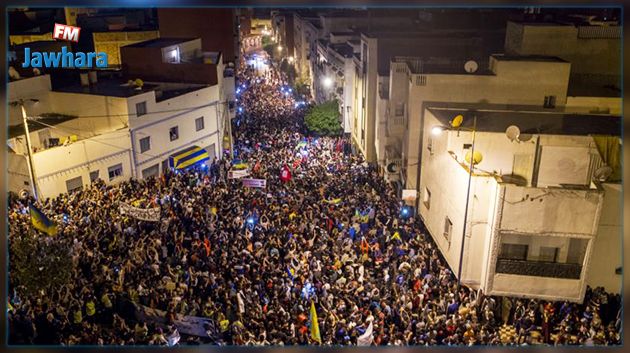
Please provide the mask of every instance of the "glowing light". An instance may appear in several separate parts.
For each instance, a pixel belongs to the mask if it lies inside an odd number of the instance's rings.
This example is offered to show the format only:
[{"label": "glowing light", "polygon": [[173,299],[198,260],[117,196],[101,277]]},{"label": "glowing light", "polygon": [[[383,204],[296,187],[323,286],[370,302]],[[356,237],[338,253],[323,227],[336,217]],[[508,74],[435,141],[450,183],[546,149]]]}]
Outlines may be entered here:
[{"label": "glowing light", "polygon": [[333,83],[333,82],[332,78],[328,77],[325,77],[322,82],[324,86],[324,87],[328,88],[332,87]]},{"label": "glowing light", "polygon": [[436,126],[432,128],[431,133],[436,136],[440,135],[443,131],[443,127],[439,126]]}]

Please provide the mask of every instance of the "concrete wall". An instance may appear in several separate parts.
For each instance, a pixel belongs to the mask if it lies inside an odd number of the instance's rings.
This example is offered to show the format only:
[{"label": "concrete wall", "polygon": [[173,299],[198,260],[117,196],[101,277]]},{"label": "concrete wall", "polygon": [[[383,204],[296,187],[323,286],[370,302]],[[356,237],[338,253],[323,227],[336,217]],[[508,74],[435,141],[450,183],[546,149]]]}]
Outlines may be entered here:
[{"label": "concrete wall", "polygon": [[[51,87],[50,75],[41,75],[8,82],[8,94],[7,101],[10,102],[22,99],[36,99],[40,101],[36,103],[30,102],[24,103],[28,117],[36,116],[42,113],[50,112],[51,100],[49,94]],[[18,125],[23,123],[22,114],[20,106],[14,106],[8,105],[8,111],[9,117],[8,126]]]},{"label": "concrete wall", "polygon": [[[546,55],[557,56],[572,63],[572,74],[585,74],[620,75],[621,61],[621,38],[578,38],[579,27],[570,25],[529,25],[512,22],[508,22],[506,36],[506,53],[522,55]],[[595,28],[599,30],[606,30],[606,28]]]},{"label": "concrete wall", "polygon": [[622,252],[623,226],[622,211],[623,209],[621,197],[622,193],[622,184],[602,184],[604,191],[604,199],[599,226],[594,240],[591,267],[588,274],[587,280],[587,284],[593,288],[601,286],[605,288],[607,292],[621,293],[622,274],[615,274],[615,270],[622,266]]},{"label": "concrete wall", "polygon": [[116,66],[121,65],[120,52],[120,47],[160,37],[158,31],[134,31],[132,32],[94,32],[93,35],[94,47],[96,52],[105,52],[108,56],[108,66]]},{"label": "concrete wall", "polygon": [[14,153],[6,153],[5,155],[7,159],[7,190],[18,194],[22,190],[26,190],[31,193],[30,177],[28,167],[27,157],[23,155]]},{"label": "concrete wall", "polygon": [[580,113],[601,114],[621,115],[622,98],[618,97],[593,97],[571,96],[567,97],[566,109],[571,111]]},{"label": "concrete wall", "polygon": [[417,184],[418,152],[422,131],[421,122],[423,111],[423,103],[429,101],[481,103],[514,104],[543,105],[545,96],[555,95],[557,106],[565,105],[570,66],[568,63],[552,63],[521,61],[513,62],[499,61],[494,64],[496,75],[456,75],[436,74],[426,75],[426,85],[421,86],[416,84],[416,75],[412,75],[409,84],[408,111],[408,128],[404,140],[402,152],[408,166],[406,176],[406,188],[415,188]]},{"label": "concrete wall", "polygon": [[238,34],[236,26],[236,20],[235,9],[225,8],[158,8],[158,17],[161,37],[190,38],[200,37],[202,42],[202,51],[222,51],[225,62],[233,62],[238,56],[237,47],[234,39]]},{"label": "concrete wall", "polygon": [[[214,144],[215,155],[220,156],[222,152],[220,141],[221,112],[226,108],[219,103],[219,86],[211,86],[159,102],[155,101],[154,92],[135,96],[128,99],[128,106],[131,112],[135,113],[136,103],[147,102],[147,114],[139,117],[132,117],[129,121],[134,154],[134,162],[136,169],[133,174],[136,178],[142,178],[142,170],[160,163],[160,169],[163,173],[161,164],[176,152],[192,145],[207,148]],[[151,149],[143,153],[140,152],[140,139],[150,136]],[[178,126],[179,138],[170,142],[169,129]],[[195,119],[204,116],[204,129],[196,132]]]},{"label": "concrete wall", "polygon": [[[101,135],[65,146],[54,147],[34,154],[33,156],[40,197],[44,198],[55,197],[61,193],[67,192],[66,181],[80,176],[84,185],[90,185],[90,172],[98,171],[99,177],[108,183],[118,183],[131,177],[131,156],[128,131],[120,130]],[[108,168],[120,163],[123,167],[123,175],[114,179],[110,180],[108,174]]]}]

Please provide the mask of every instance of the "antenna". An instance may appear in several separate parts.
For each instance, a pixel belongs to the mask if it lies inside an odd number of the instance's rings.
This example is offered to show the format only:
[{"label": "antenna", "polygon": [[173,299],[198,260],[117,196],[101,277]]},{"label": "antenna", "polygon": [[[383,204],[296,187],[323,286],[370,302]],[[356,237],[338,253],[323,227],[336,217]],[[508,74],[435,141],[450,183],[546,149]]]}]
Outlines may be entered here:
[{"label": "antenna", "polygon": [[592,179],[602,182],[606,181],[612,174],[613,173],[613,169],[609,166],[605,165],[597,169],[593,174]]},{"label": "antenna", "polygon": [[473,73],[477,71],[478,67],[478,66],[477,62],[473,60],[469,60],[464,64],[464,68],[467,73]]}]

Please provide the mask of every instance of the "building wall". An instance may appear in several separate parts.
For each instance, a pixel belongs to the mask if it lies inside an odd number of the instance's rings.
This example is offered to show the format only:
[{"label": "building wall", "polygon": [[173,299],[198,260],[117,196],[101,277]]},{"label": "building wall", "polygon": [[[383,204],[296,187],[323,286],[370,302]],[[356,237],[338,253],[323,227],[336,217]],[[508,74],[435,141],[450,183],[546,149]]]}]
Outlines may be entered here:
[{"label": "building wall", "polygon": [[[40,101],[36,103],[30,102],[25,103],[26,112],[28,117],[36,116],[40,114],[50,112],[49,108],[51,104],[51,99],[49,93],[51,89],[50,75],[41,75],[8,82],[8,94],[7,101],[12,102],[21,99],[36,99]],[[20,106],[13,106],[9,105],[8,108],[9,117],[8,126],[18,125],[23,123],[22,113]]]},{"label": "building wall", "polygon": [[[619,76],[621,65],[621,50],[620,27],[611,27],[560,25],[528,25],[508,21],[506,35],[506,53],[522,55],[546,55],[557,56],[572,63],[572,74],[598,74]],[[584,30],[607,32],[617,32],[616,36],[605,35],[588,38],[580,38],[579,32]]]},{"label": "building wall", "polygon": [[344,97],[342,106],[344,123],[343,122],[344,129],[344,133],[351,133],[353,124],[353,113],[355,109],[355,97],[354,93],[355,77],[355,69],[352,57],[344,59],[344,76],[343,97]]},{"label": "building wall", "polygon": [[[225,62],[233,62],[238,56],[238,48],[234,39],[239,36],[236,27],[236,17],[234,9],[226,8],[158,8],[158,16],[160,32],[161,37],[189,38],[194,37],[199,37],[202,41],[202,51],[222,51]],[[182,23],[186,23],[185,27]]]},{"label": "building wall", "polygon": [[[90,172],[98,171],[99,177],[109,184],[115,184],[128,179],[132,176],[131,159],[129,132],[125,130],[119,130],[76,142],[67,146],[54,147],[34,154],[33,158],[39,191],[41,198],[55,197],[60,194],[68,191],[66,181],[80,176],[84,186],[90,184]],[[110,180],[108,173],[108,168],[122,163],[122,175]]]},{"label": "building wall", "polygon": [[7,160],[6,164],[7,172],[7,190],[19,194],[23,189],[31,193],[30,177],[28,167],[27,157],[24,155],[9,152],[5,154]]},{"label": "building wall", "polygon": [[[478,133],[474,150],[483,152],[483,159],[476,169],[471,183],[462,268],[462,283],[474,288],[482,288],[488,294],[519,296],[561,300],[582,301],[586,282],[618,289],[620,281],[613,271],[622,263],[617,255],[605,260],[598,259],[608,252],[620,253],[619,195],[614,187],[606,187],[606,193],[611,195],[606,200],[606,206],[602,207],[603,193],[596,189],[585,190],[551,189],[501,183],[492,173],[509,175],[516,170],[513,155],[534,155],[536,135],[530,142],[510,142],[502,133]],[[423,137],[423,150],[418,209],[420,216],[450,267],[456,274],[459,266],[468,179],[467,165],[464,161],[463,143],[471,143],[471,134],[466,132],[445,131],[440,136],[432,136],[430,127],[442,124],[428,110],[425,114],[425,127]],[[558,262],[566,262],[569,238],[581,238],[589,240],[580,280],[494,273],[502,239],[515,244],[528,244],[531,258],[536,259],[541,246],[560,248]],[[541,146],[570,147],[577,151],[592,147],[592,138],[585,136],[542,135],[539,142]],[[447,216],[452,224],[450,235],[445,236],[445,224]],[[571,178],[565,173],[557,172],[556,178]],[[591,249],[596,249],[601,255],[591,254]],[[514,282],[523,284],[514,288]],[[533,161],[528,168],[534,170]]]},{"label": "building wall", "polygon": [[409,84],[408,111],[408,127],[403,141],[402,156],[406,163],[406,188],[411,189],[417,187],[419,149],[422,132],[421,122],[423,111],[423,103],[429,101],[483,103],[543,105],[545,96],[556,95],[556,106],[563,106],[566,102],[566,96],[570,63],[516,62],[499,61],[494,64],[495,75],[456,75],[438,74],[424,75],[427,84],[417,85],[417,78],[421,75],[412,75]]},{"label": "building wall", "polygon": [[621,97],[595,97],[573,96],[568,96],[566,106],[567,110],[574,112],[585,113],[598,114],[598,113],[614,115],[621,115],[622,99]]},{"label": "building wall", "polygon": [[587,280],[587,284],[593,288],[601,286],[605,288],[607,292],[617,293],[621,293],[622,275],[614,273],[616,269],[622,266],[622,255],[623,249],[621,245],[623,237],[622,203],[621,196],[623,191],[621,184],[615,184],[605,183],[601,185],[604,189],[604,203],[602,208],[600,221],[598,230],[594,240],[591,267],[588,274]]},{"label": "building wall", "polygon": [[120,66],[122,63],[120,56],[120,47],[136,43],[153,39],[159,37],[159,31],[135,31],[131,32],[93,32],[94,50],[97,52],[105,52],[108,56],[108,66]]},{"label": "building wall", "polygon": [[[213,145],[214,155],[220,156],[222,152],[219,127],[221,126],[222,109],[224,109],[219,102],[219,86],[211,86],[170,99],[159,102],[155,101],[153,92],[128,98],[128,106],[131,112],[135,113],[137,103],[146,102],[148,114],[137,117],[133,116],[129,121],[132,141],[132,147],[136,169],[133,174],[137,178],[142,178],[142,170],[158,164],[163,173],[162,163],[179,150],[195,145],[204,148],[208,148]],[[151,149],[142,153],[140,147],[140,140],[145,137],[150,137]],[[170,128],[178,126],[179,138],[170,142]],[[195,119],[204,116],[204,130],[196,131]],[[182,111],[172,112],[180,109]]]}]

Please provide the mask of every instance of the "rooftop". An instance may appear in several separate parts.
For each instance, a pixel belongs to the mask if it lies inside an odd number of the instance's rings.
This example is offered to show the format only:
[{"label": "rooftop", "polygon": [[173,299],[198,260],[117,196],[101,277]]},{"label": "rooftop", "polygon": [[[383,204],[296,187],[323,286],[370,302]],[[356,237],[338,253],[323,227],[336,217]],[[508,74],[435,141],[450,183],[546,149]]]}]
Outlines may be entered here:
[{"label": "rooftop", "polygon": [[125,98],[156,90],[155,89],[159,86],[155,84],[144,84],[141,89],[137,89],[133,86],[129,86],[127,82],[123,80],[114,78],[105,78],[99,77],[97,84],[86,86],[82,86],[79,81],[75,84],[52,89],[56,92],[73,93],[108,96],[114,97]]},{"label": "rooftop", "polygon": [[462,127],[471,128],[473,123],[471,118],[473,111],[477,118],[477,131],[504,133],[509,126],[516,125],[523,133],[536,134],[565,135],[598,135],[621,136],[622,118],[618,116],[599,114],[582,114],[564,111],[560,109],[545,109],[539,106],[467,103],[430,102],[426,108],[443,124],[447,125],[454,116],[461,114],[465,117]]},{"label": "rooftop", "polygon": [[[60,114],[52,113],[43,114],[35,120],[30,120],[28,123],[29,131],[30,133],[52,126],[77,118],[76,116],[72,116]],[[24,135],[24,124],[19,124],[17,125],[13,125],[8,127],[8,137],[9,139],[17,137]]]},{"label": "rooftop", "polygon": [[124,46],[127,47],[146,48],[150,47],[155,48],[162,48],[191,41],[197,38],[156,38],[153,39],[128,45]]},{"label": "rooftop", "polygon": [[512,55],[498,54],[494,54],[491,56],[498,60],[503,61],[525,61],[548,62],[561,62],[565,63],[569,62],[555,56],[533,55]]}]

